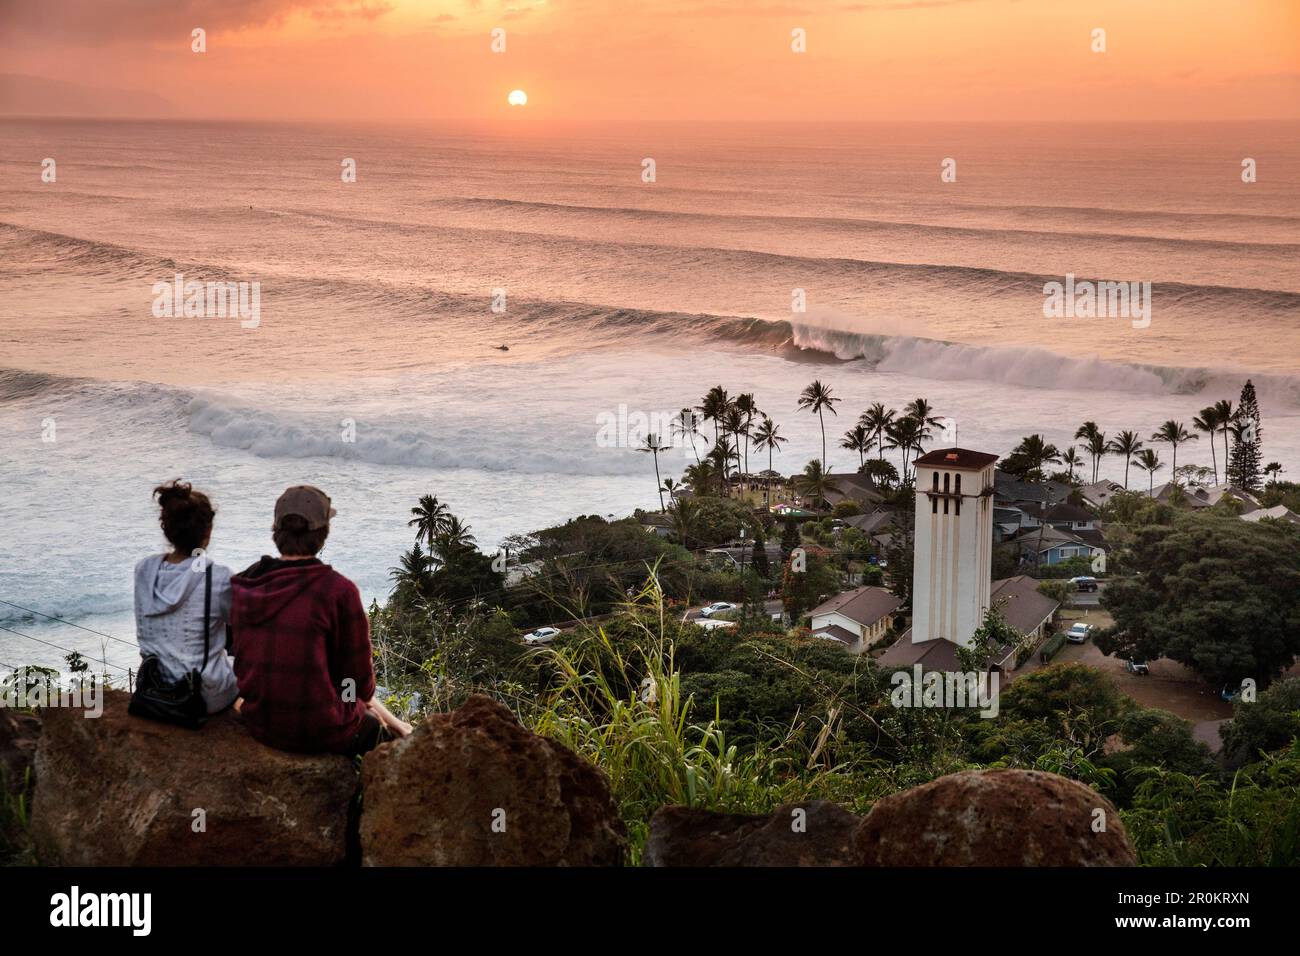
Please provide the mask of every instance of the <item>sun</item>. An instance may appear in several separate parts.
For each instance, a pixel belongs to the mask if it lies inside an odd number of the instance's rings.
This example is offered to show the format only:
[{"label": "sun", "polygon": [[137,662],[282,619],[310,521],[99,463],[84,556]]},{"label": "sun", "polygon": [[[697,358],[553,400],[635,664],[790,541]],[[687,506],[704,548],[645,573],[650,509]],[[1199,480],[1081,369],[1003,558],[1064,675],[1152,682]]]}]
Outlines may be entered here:
[{"label": "sun", "polygon": [[528,98],[526,92],[516,88],[509,93],[507,98],[509,106],[523,106],[527,104]]}]

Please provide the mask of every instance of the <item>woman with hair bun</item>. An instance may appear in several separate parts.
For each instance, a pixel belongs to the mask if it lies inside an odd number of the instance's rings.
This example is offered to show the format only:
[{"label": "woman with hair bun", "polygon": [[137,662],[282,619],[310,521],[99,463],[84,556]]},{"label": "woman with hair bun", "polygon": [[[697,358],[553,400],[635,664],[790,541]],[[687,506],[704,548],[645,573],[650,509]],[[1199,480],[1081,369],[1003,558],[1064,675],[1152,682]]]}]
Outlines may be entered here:
[{"label": "woman with hair bun", "polygon": [[[224,645],[231,604],[230,569],[213,563],[206,557],[215,511],[208,497],[184,482],[174,481],[153,489],[160,508],[160,526],[172,550],[146,557],[135,566],[134,600],[137,640],[143,659],[155,658],[162,677],[170,681],[181,681],[193,672],[200,672],[200,693],[210,716],[230,706],[237,696],[237,682]],[[211,588],[208,603],[206,665],[205,657],[205,589],[210,567]]]}]

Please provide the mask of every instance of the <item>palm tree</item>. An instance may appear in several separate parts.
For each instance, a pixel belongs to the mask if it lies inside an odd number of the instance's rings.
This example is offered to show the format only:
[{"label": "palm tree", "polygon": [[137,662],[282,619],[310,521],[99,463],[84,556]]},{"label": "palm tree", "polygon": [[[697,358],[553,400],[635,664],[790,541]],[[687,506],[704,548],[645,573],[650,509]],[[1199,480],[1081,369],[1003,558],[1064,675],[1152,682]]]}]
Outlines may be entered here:
[{"label": "palm tree", "polygon": [[865,453],[870,450],[872,439],[867,429],[860,423],[845,432],[839,447],[859,452],[860,468],[865,464]]},{"label": "palm tree", "polygon": [[877,443],[879,459],[883,461],[884,443],[888,427],[893,423],[896,416],[895,410],[886,408],[882,403],[874,403],[859,417],[859,423],[870,432]]},{"label": "palm tree", "polygon": [[673,533],[680,545],[689,550],[694,539],[699,519],[699,509],[697,503],[691,499],[682,499],[674,502],[667,511]]},{"label": "palm tree", "polygon": [[1153,494],[1153,487],[1154,473],[1164,466],[1154,449],[1146,448],[1139,452],[1133,463],[1149,473],[1149,494]]},{"label": "palm tree", "polygon": [[698,410],[706,421],[712,420],[714,424],[715,438],[715,445],[719,437],[719,423],[731,404],[730,400],[725,389],[719,385],[712,388],[706,393]]},{"label": "palm tree", "polygon": [[[769,474],[772,470],[772,452],[780,450],[779,445],[789,441],[779,434],[779,427],[769,417],[765,416],[755,432],[754,439],[755,448],[760,450],[766,449],[769,453]],[[770,509],[770,474],[765,486],[765,503]]]},{"label": "palm tree", "polygon": [[1263,469],[1264,474],[1271,476],[1270,483],[1275,484],[1280,476],[1285,470],[1280,462],[1269,462]]},{"label": "palm tree", "polygon": [[1043,468],[1048,463],[1061,463],[1061,453],[1054,445],[1046,443],[1041,434],[1033,434],[1024,437],[1020,443],[1012,451],[1012,456],[1020,456],[1028,465],[1027,476],[1035,472],[1044,475]]},{"label": "palm tree", "polygon": [[446,529],[448,522],[452,516],[447,506],[439,502],[436,496],[427,494],[420,497],[417,507],[411,509],[412,519],[408,521],[408,527],[416,527],[417,541],[422,539],[427,543],[427,547],[432,551],[436,537]]},{"label": "palm tree", "polygon": [[696,495],[707,495],[718,481],[715,467],[711,460],[706,459],[696,464],[688,466],[685,470],[684,477],[686,481]]},{"label": "palm tree", "polygon": [[740,412],[742,416],[742,426],[739,433],[745,436],[743,471],[748,475],[748,455],[750,436],[754,419],[760,413],[752,393],[742,393],[735,399],[735,406]]},{"label": "palm tree", "polygon": [[661,514],[664,510],[663,492],[657,458],[659,452],[666,450],[670,447],[662,444],[658,433],[649,433],[644,440],[643,445],[639,447],[638,451],[653,454],[656,477],[656,484],[659,495]]},{"label": "palm tree", "polygon": [[1225,460],[1225,484],[1227,480],[1227,473],[1230,457],[1228,437],[1232,426],[1237,416],[1237,412],[1231,400],[1224,399],[1216,402],[1214,406],[1219,428],[1223,435]]},{"label": "palm tree", "polygon": [[804,472],[795,478],[795,488],[798,493],[813,500],[815,505],[826,506],[826,492],[838,491],[837,485],[831,477],[830,473],[824,469],[823,463],[819,459],[814,459],[805,466]]},{"label": "palm tree", "polygon": [[668,494],[670,502],[674,499],[674,495],[682,488],[681,483],[670,477],[664,479],[660,487],[661,492]]},{"label": "palm tree", "polygon": [[798,401],[798,406],[817,414],[821,423],[822,443],[823,454],[821,460],[824,464],[826,458],[826,445],[823,410],[829,410],[833,414],[837,414],[834,405],[842,400],[833,396],[830,387],[816,380],[803,390]]},{"label": "palm tree", "polygon": [[734,439],[735,445],[733,452],[735,459],[737,472],[741,474],[746,473],[741,458],[741,439],[748,430],[746,424],[744,414],[737,405],[733,404],[726,411],[723,417],[723,439],[729,436]]},{"label": "palm tree", "polygon": [[682,437],[690,446],[696,458],[698,464],[700,460],[696,440],[700,433],[699,423],[700,419],[695,409],[688,407],[683,407],[670,426],[672,435]]},{"label": "palm tree", "polygon": [[886,447],[893,449],[901,449],[903,454],[902,482],[906,483],[909,477],[909,467],[910,451],[914,449],[919,451],[924,426],[919,420],[911,416],[903,416],[895,421],[888,430],[887,435],[889,440]]},{"label": "palm tree", "polygon": [[1075,446],[1071,445],[1061,456],[1060,462],[1068,467],[1069,481],[1074,482],[1074,471],[1076,467],[1081,467],[1083,463],[1083,458],[1078,452]]},{"label": "palm tree", "polygon": [[719,483],[720,494],[725,497],[727,493],[727,484],[730,473],[730,466],[734,456],[732,447],[725,437],[722,437],[706,456],[704,460],[715,468]]},{"label": "palm tree", "polygon": [[1197,440],[1200,436],[1188,432],[1183,423],[1168,419],[1151,437],[1151,441],[1170,444],[1172,451],[1172,473],[1176,482],[1177,478],[1177,449],[1180,444],[1193,440]]},{"label": "palm tree", "polygon": [[1099,460],[1105,452],[1105,436],[1100,431],[1096,423],[1092,421],[1085,421],[1074,434],[1074,439],[1083,441],[1085,447],[1092,459],[1092,481],[1096,483]]},{"label": "palm tree", "polygon": [[1119,433],[1119,435],[1109,443],[1108,450],[1113,453],[1122,455],[1125,459],[1125,473],[1124,486],[1127,491],[1128,486],[1129,466],[1133,457],[1143,447],[1143,443],[1134,432],[1126,430]]},{"label": "palm tree", "polygon": [[1218,484],[1216,444],[1214,440],[1215,433],[1220,425],[1218,410],[1216,406],[1212,405],[1202,409],[1199,416],[1193,418],[1193,427],[1197,430],[1205,433],[1209,436],[1212,455],[1212,464],[1215,484]]},{"label": "palm tree", "polygon": [[390,568],[390,576],[398,590],[422,594],[427,590],[430,580],[431,557],[424,551],[418,538],[411,550],[402,554],[399,560],[399,566]]},{"label": "palm tree", "polygon": [[904,406],[904,415],[909,416],[917,420],[920,425],[920,440],[926,440],[933,436],[930,427],[940,427],[944,424],[942,419],[934,416],[934,410],[930,403],[925,398],[918,398]]},{"label": "palm tree", "polygon": [[434,559],[443,566],[453,563],[455,558],[462,552],[473,549],[477,541],[470,531],[470,526],[457,517],[450,516],[444,529],[437,537],[433,550]]}]

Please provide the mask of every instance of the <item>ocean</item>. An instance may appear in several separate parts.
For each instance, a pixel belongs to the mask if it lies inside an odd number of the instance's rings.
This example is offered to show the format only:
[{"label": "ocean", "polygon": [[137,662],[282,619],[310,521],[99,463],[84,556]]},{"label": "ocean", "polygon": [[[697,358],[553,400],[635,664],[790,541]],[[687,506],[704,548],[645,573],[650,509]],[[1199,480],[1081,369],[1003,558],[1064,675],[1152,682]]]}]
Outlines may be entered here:
[{"label": "ocean", "polygon": [[[960,445],[1004,453],[1031,431],[1064,448],[1083,419],[1148,435],[1168,418],[1184,421],[1252,378],[1261,396],[1264,458],[1300,472],[1300,128],[1297,124],[739,125],[344,127],[217,123],[0,120],[0,603],[0,667],[59,664],[68,647],[118,670],[134,664],[131,566],[163,546],[150,489],[179,476],[211,494],[218,509],[212,557],[238,570],[269,550],[272,503],[284,486],[308,481],[327,489],[339,512],[323,557],[358,582],[366,599],[384,599],[398,554],[412,543],[408,512],[421,494],[437,494],[491,552],[507,537],[581,514],[621,515],[658,505],[651,457],[634,450],[640,435],[613,423],[665,420],[716,385],[753,394],[790,440],[773,464],[788,474],[821,453],[817,418],[797,409],[799,390],[819,377],[844,400],[827,423],[833,471],[855,470],[858,460],[837,439],[873,401],[897,407],[921,395],[957,424]],[[1149,325],[1122,316],[1045,318],[1043,286],[1067,278],[1152,283]],[[180,281],[258,283],[258,318],[158,316],[156,287]],[[693,453],[677,447],[659,458],[663,475],[678,477]],[[1180,447],[1179,463],[1211,464],[1207,440]],[[1122,479],[1123,461],[1109,457],[1101,475]],[[1242,160],[1254,159],[1258,181],[1242,182]],[[54,159],[54,182],[42,181],[43,159]],[[355,160],[356,182],[343,182],[344,161]],[[947,159],[955,160],[955,182],[940,179]]]}]

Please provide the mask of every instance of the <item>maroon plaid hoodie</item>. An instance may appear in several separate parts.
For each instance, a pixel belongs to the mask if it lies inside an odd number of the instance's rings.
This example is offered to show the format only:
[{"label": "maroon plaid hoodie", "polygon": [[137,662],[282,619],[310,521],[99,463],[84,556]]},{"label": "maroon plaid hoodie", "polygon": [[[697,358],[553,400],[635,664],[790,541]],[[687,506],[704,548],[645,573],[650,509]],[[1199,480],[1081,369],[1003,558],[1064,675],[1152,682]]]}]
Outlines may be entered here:
[{"label": "maroon plaid hoodie", "polygon": [[[231,579],[233,594],[231,618],[235,672],[243,702],[240,716],[257,740],[279,749],[301,752],[346,751],[363,718],[375,688],[368,620],[355,584],[318,560],[287,562],[266,557]],[[344,701],[344,681],[353,680],[356,694]]]}]

